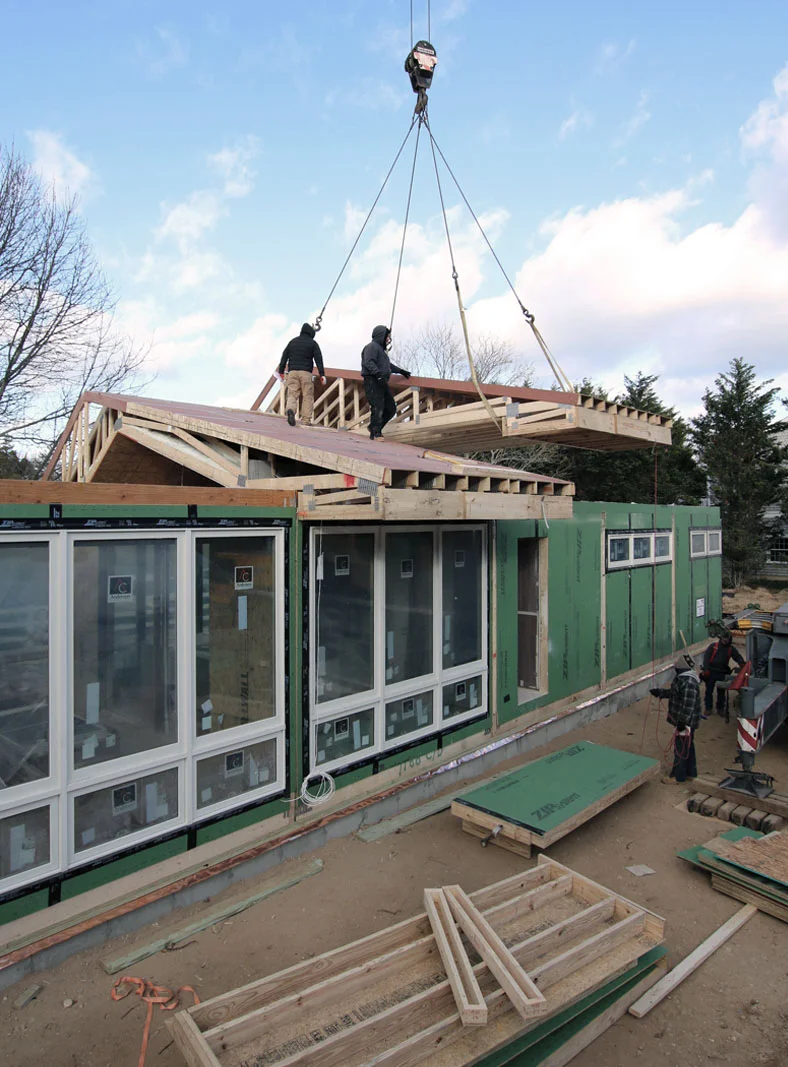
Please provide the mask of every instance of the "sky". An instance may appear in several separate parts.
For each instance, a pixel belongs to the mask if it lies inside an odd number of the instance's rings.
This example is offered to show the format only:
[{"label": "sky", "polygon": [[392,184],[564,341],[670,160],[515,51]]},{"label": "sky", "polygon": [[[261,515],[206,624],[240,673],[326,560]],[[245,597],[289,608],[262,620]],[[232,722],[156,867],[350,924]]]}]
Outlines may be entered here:
[{"label": "sky", "polygon": [[[36,1],[6,5],[0,84],[0,144],[15,147],[62,196],[77,194],[91,242],[116,295],[118,324],[138,343],[149,346],[147,395],[248,408],[275,367],[287,340],[321,311],[411,123],[415,99],[402,64],[413,40],[429,37],[439,56],[427,112],[433,136],[520,299],[571,381],[590,378],[616,392],[638,371],[658,375],[658,395],[687,416],[700,411],[702,394],[739,355],[788,393],[788,5],[778,0],[666,0],[656,3],[507,0],[255,0]],[[414,130],[324,314],[318,338],[327,366],[358,368],[360,350],[378,323],[389,324],[415,145]],[[428,327],[460,325],[430,145],[424,136],[419,144],[393,332],[400,344]],[[553,379],[510,289],[447,170],[440,169],[441,186],[470,336],[504,340],[533,367],[534,383],[548,387]]]}]

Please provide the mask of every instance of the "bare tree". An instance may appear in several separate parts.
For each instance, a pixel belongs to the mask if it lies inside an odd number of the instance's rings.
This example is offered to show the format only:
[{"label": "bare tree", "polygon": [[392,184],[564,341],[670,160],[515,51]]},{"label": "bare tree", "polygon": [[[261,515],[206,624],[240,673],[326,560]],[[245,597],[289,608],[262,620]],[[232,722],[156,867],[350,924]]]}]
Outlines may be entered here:
[{"label": "bare tree", "polygon": [[115,300],[94,257],[75,198],[60,200],[54,188],[44,188],[34,171],[19,155],[0,146],[0,433],[19,447],[37,450],[40,463],[48,459],[63,423],[84,390],[112,391],[133,384],[146,354],[119,333],[114,323]]},{"label": "bare tree", "polygon": [[[414,374],[451,380],[469,380],[471,376],[464,342],[453,326],[429,324],[400,344],[402,363]],[[487,336],[481,336],[472,342],[472,352],[478,380],[493,384],[526,386],[533,383],[534,366],[514,351],[510,342]]]}]

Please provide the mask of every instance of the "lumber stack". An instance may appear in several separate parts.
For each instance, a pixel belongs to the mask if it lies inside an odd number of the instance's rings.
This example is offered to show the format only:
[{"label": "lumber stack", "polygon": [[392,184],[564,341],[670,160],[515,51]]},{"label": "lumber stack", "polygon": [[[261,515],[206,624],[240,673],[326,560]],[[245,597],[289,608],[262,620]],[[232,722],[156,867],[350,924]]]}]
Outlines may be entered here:
[{"label": "lumber stack", "polygon": [[754,905],[761,911],[788,922],[788,832],[776,832],[765,835],[742,826],[721,835],[699,847],[678,852],[679,857],[710,873],[713,888],[741,902]]},{"label": "lumber stack", "polygon": [[664,920],[566,867],[540,855],[537,867],[468,895],[455,885],[425,892],[426,913],[178,1013],[171,1022],[173,1036],[187,1063],[199,1067],[341,1067],[404,1067],[426,1062],[438,1067],[510,1062],[561,1065],[610,1025],[662,974]]}]

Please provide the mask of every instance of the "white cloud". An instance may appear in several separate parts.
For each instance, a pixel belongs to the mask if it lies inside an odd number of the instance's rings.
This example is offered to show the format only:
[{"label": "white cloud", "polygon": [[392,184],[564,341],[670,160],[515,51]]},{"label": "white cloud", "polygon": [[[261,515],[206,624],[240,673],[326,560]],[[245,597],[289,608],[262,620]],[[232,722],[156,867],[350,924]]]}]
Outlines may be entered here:
[{"label": "white cloud", "polygon": [[173,30],[165,26],[155,27],[153,39],[137,42],[137,54],[152,75],[159,77],[185,66],[189,57],[189,43],[181,40]]},{"label": "white cloud", "polygon": [[64,143],[62,136],[51,131],[41,129],[29,131],[27,135],[33,146],[33,165],[40,175],[45,185],[54,187],[57,196],[64,199],[77,195],[83,200],[96,193],[99,187],[98,180],[89,166],[78,158]]},{"label": "white cloud", "polygon": [[745,157],[755,162],[749,186],[752,197],[762,205],[765,223],[777,237],[783,240],[788,238],[788,200],[785,191],[788,186],[788,64],[777,75],[773,81],[774,97],[762,102],[741,129],[740,134]]},{"label": "white cloud", "polygon": [[587,110],[580,108],[575,108],[569,116],[561,124],[558,135],[559,140],[563,140],[571,134],[582,128],[590,128],[593,124],[593,116]]},{"label": "white cloud", "polygon": [[255,174],[249,163],[260,153],[260,141],[255,135],[249,135],[233,147],[225,147],[217,153],[208,157],[209,164],[220,176],[224,181],[223,193],[225,197],[233,199],[243,198],[252,191]]},{"label": "white cloud", "polygon": [[625,46],[612,40],[602,44],[599,49],[593,67],[594,73],[598,75],[608,74],[620,66],[634,51],[636,47],[636,39],[630,39]]},{"label": "white cloud", "polygon": [[640,93],[638,101],[633,114],[623,127],[623,134],[624,138],[628,139],[636,135],[639,131],[651,118],[651,114],[647,107],[650,94],[644,90]]}]

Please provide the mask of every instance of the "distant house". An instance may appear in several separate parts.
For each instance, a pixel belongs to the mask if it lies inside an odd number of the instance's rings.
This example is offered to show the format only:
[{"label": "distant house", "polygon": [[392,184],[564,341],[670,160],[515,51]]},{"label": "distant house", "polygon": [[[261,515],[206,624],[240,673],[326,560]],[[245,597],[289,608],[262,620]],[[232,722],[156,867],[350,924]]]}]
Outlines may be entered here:
[{"label": "distant house", "polygon": [[[758,577],[774,580],[783,580],[788,582],[788,523],[784,523],[780,533],[773,541],[769,548],[766,562]],[[766,518],[774,520],[780,516],[780,507],[775,504],[766,511]],[[777,436],[778,442],[784,447],[788,447],[788,430],[780,432]]]}]

